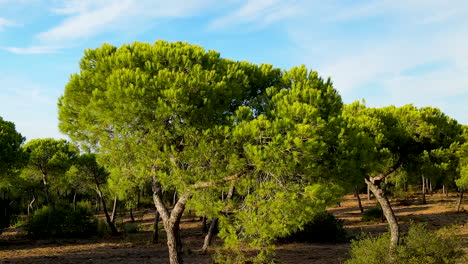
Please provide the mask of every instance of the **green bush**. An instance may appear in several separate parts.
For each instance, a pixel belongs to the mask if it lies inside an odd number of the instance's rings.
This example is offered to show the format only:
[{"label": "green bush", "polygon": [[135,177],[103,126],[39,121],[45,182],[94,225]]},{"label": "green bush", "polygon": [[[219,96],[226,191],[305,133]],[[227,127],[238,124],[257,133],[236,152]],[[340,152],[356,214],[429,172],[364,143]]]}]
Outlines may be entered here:
[{"label": "green bush", "polygon": [[36,238],[61,237],[79,237],[92,235],[96,233],[97,222],[89,208],[78,206],[73,211],[71,204],[60,202],[55,205],[55,210],[51,211],[50,206],[45,206],[35,211],[33,215],[29,220],[26,229],[30,235]]},{"label": "green bush", "polygon": [[130,233],[136,233],[140,231],[140,226],[136,223],[125,223],[124,225],[124,229],[125,233],[129,234]]},{"label": "green bush", "polygon": [[330,212],[325,211],[315,215],[313,219],[304,226],[302,230],[299,230],[279,240],[281,240],[300,242],[331,243],[342,242],[347,242],[346,232],[343,226],[343,220],[338,219]]},{"label": "green bush", "polygon": [[381,208],[379,207],[370,207],[363,212],[362,217],[362,221],[365,222],[369,222],[382,221],[383,219],[383,212]]},{"label": "green bush", "polygon": [[351,259],[346,262],[346,264],[454,264],[463,254],[461,248],[460,239],[455,234],[455,228],[446,228],[436,231],[428,230],[424,224],[412,224],[407,234],[403,236],[401,245],[397,247],[395,255],[391,259],[389,256],[389,251],[390,235],[386,233],[378,237],[373,237],[369,236],[361,238],[352,242],[351,253]]}]

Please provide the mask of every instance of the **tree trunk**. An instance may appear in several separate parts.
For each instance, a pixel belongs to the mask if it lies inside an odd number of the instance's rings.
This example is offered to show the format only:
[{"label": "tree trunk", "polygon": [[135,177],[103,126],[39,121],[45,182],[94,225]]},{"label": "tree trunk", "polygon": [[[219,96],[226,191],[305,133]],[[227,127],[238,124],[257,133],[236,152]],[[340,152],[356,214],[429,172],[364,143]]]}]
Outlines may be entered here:
[{"label": "tree trunk", "polygon": [[111,230],[112,235],[114,236],[118,235],[118,232],[114,224],[114,222],[112,222],[109,214],[107,208],[105,199],[99,186],[99,184],[96,184],[96,187],[98,195],[101,201],[104,213],[106,218],[106,222],[107,222]]},{"label": "tree trunk", "polygon": [[153,200],[158,211],[161,216],[162,220],[167,236],[167,242],[169,254],[169,264],[179,264],[183,263],[182,254],[182,245],[180,237],[180,229],[179,224],[184,211],[187,200],[189,196],[189,193],[182,194],[174,205],[173,209],[170,213],[163,201],[162,196],[162,189],[161,185],[157,182],[155,176],[153,176]]},{"label": "tree trunk", "polygon": [[426,204],[426,191],[425,180],[424,176],[422,176],[422,204]]},{"label": "tree trunk", "polygon": [[156,244],[159,243],[159,213],[157,209],[155,209],[155,216],[153,224],[152,242],[152,244]]},{"label": "tree trunk", "polygon": [[355,193],[355,197],[357,198],[359,208],[362,214],[364,212],[361,201],[359,194],[358,188],[356,185],[354,188],[355,192],[353,193]]},{"label": "tree trunk", "polygon": [[111,218],[111,222],[115,223],[116,216],[117,204],[118,201],[117,196],[114,196],[113,207]]},{"label": "tree trunk", "polygon": [[457,203],[457,212],[461,211],[460,210],[463,199],[463,191],[461,188],[459,194],[459,199]]},{"label": "tree trunk", "polygon": [[399,226],[397,220],[389,202],[387,198],[384,194],[380,187],[369,180],[365,179],[366,184],[367,184],[374,195],[377,199],[382,208],[385,217],[389,225],[390,233],[391,237],[390,238],[390,254],[394,253],[399,243]]},{"label": "tree trunk", "polygon": [[77,194],[76,190],[74,190],[73,201],[73,209],[75,212],[76,208],[76,198]]},{"label": "tree trunk", "polygon": [[130,214],[130,218],[132,223],[135,222],[135,221],[132,208],[131,207],[129,212]]},{"label": "tree trunk", "polygon": [[27,213],[29,217],[30,213],[32,213],[33,209],[33,204],[35,203],[36,199],[34,192],[32,196],[33,197],[31,201],[28,205],[27,212]]},{"label": "tree trunk", "polygon": [[48,183],[47,181],[46,174],[43,174],[42,180],[44,187],[44,192],[47,204],[51,207],[52,211],[53,209],[53,204],[50,198]]},{"label": "tree trunk", "polygon": [[207,233],[208,230],[207,225],[207,217],[205,216],[203,216],[202,221],[202,231],[203,233]]},{"label": "tree trunk", "polygon": [[[204,243],[202,248],[202,252],[205,253],[210,245],[215,231],[217,228],[219,220],[218,218],[214,218],[211,223],[207,234],[205,237]],[[226,200],[231,200],[234,194],[235,188],[235,182],[234,180],[231,184],[229,189],[227,193]]]},{"label": "tree trunk", "polygon": [[433,195],[432,180],[428,179],[429,183],[429,190],[431,197]]},{"label": "tree trunk", "polygon": [[202,252],[205,253],[206,253],[208,248],[211,244],[212,239],[215,231],[217,228],[219,219],[218,218],[214,218],[211,223],[207,235],[205,236],[204,243],[202,248]]}]

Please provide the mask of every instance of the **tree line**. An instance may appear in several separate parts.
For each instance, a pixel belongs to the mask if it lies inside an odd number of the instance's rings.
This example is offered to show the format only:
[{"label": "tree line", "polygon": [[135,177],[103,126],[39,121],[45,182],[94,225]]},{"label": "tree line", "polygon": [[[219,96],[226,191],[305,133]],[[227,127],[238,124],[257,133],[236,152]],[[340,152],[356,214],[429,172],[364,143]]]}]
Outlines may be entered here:
[{"label": "tree line", "polygon": [[113,222],[117,201],[124,201],[132,211],[142,190],[150,195],[156,209],[155,226],[160,217],[166,233],[170,264],[183,263],[179,223],[186,209],[212,221],[204,248],[209,244],[216,225],[227,249],[238,253],[241,245],[247,245],[261,250],[255,258],[258,263],[264,263],[272,257],[275,239],[299,230],[316,214],[337,203],[345,194],[366,185],[379,202],[390,228],[390,255],[395,250],[400,238],[399,225],[388,199],[388,186],[404,189],[409,185],[422,185],[424,195],[426,182],[436,187],[459,189],[461,203],[464,190],[468,188],[468,129],[436,108],[412,106],[371,108],[360,102],[345,105],[330,79],[326,80],[304,66],[283,70],[268,64],[261,65],[225,59],[217,52],[182,42],[157,41],[153,44],[135,42],[118,48],[108,44],[86,51],[80,62],[80,72],[72,75],[58,103],[60,130],[72,140],[35,139],[23,144],[25,139],[15,129],[13,123],[0,119],[0,157],[2,201],[4,216],[15,213],[13,208],[23,208],[29,212],[35,203],[47,204],[53,212],[56,199],[67,197],[75,204],[77,196],[93,193],[105,214],[106,221],[114,236],[119,234]]}]

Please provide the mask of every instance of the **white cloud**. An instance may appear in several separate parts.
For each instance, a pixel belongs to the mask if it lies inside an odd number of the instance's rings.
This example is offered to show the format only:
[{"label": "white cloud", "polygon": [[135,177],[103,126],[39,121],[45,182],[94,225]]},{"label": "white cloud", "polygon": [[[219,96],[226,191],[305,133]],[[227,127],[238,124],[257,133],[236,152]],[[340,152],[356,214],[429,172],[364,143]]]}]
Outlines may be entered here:
[{"label": "white cloud", "polygon": [[38,54],[53,53],[57,52],[60,48],[61,47],[45,46],[32,46],[30,47],[0,47],[0,49],[3,49],[16,54]]},{"label": "white cloud", "polygon": [[306,10],[304,2],[295,0],[248,0],[244,5],[234,11],[224,16],[218,18],[211,22],[208,29],[216,30],[232,26],[247,24],[250,24],[264,26],[283,19],[294,17],[298,15],[303,15]]},{"label": "white cloud", "polygon": [[0,31],[1,31],[6,27],[15,26],[18,25],[14,22],[10,20],[5,19],[0,17]]},{"label": "white cloud", "polygon": [[60,24],[44,32],[37,35],[41,41],[49,43],[51,42],[58,43],[68,42],[94,36],[101,33],[118,30],[127,27],[137,21],[149,21],[160,18],[168,18],[194,16],[198,11],[211,6],[209,5],[214,1],[210,0],[195,1],[197,0],[180,1],[134,0],[112,1],[108,0],[88,1],[79,1],[75,0],[66,2],[64,6],[57,8],[51,10],[56,13],[70,15]]}]

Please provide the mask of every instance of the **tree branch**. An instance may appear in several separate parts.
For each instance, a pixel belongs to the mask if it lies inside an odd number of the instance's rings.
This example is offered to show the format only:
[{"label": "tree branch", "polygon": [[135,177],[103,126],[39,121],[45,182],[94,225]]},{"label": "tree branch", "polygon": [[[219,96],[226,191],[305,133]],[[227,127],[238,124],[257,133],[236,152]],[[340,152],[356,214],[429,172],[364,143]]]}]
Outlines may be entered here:
[{"label": "tree branch", "polygon": [[396,162],[396,163],[385,172],[381,173],[377,176],[373,177],[369,177],[372,182],[373,183],[377,181],[381,181],[382,180],[395,171],[400,167],[402,163],[400,159]]},{"label": "tree branch", "polygon": [[235,180],[243,176],[247,171],[248,170],[244,170],[240,172],[231,176],[226,177],[213,182],[203,182],[197,183],[192,186],[194,189],[198,189],[212,187],[226,182],[230,182]]}]

